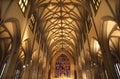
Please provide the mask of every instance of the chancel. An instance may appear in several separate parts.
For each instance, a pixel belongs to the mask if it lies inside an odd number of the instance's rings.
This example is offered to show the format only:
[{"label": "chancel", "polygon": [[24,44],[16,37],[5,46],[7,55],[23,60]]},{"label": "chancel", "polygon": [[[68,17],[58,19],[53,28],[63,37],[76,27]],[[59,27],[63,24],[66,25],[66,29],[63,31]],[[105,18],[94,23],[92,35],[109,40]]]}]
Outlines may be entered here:
[{"label": "chancel", "polygon": [[120,79],[120,0],[0,0],[0,79]]}]

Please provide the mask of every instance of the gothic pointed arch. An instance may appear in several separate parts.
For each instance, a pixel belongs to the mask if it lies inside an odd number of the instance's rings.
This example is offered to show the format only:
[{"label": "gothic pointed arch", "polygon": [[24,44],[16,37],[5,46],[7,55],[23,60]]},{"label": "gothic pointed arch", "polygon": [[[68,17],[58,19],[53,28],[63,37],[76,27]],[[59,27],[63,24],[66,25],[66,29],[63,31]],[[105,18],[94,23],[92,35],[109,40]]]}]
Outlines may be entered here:
[{"label": "gothic pointed arch", "polygon": [[51,61],[51,66],[50,64],[51,69],[50,67],[51,71],[50,69],[51,72],[50,77],[53,79],[57,79],[58,77],[58,79],[63,77],[64,78],[69,79],[70,78],[74,79],[75,75],[74,74],[74,68],[75,70],[74,66],[74,62],[72,56],[68,53],[67,53],[64,51],[60,51],[56,53],[53,57]]},{"label": "gothic pointed arch", "polygon": [[[15,18],[7,18],[9,19],[5,19],[5,20],[1,22],[0,27],[0,47],[2,45],[3,46],[0,51],[1,51],[2,55],[2,59],[1,59],[0,63],[6,63],[6,65],[5,67],[4,64],[0,66],[3,66],[0,68],[2,68],[0,72],[2,72],[6,71],[5,72],[7,71],[6,66],[7,66],[9,65],[10,66],[11,61],[9,60],[12,60],[12,57],[18,55],[19,49],[21,42],[21,33],[19,21]],[[1,73],[0,79],[1,77],[2,79],[2,75],[4,77],[6,76],[2,74],[4,73]],[[15,61],[14,63],[16,63]],[[3,69],[4,66],[4,70]]]},{"label": "gothic pointed arch", "polygon": [[[114,74],[114,78],[118,78],[120,76],[117,76],[118,72],[116,71],[116,67],[115,65],[117,60],[117,63],[119,59],[118,55],[119,57],[119,51],[118,53],[119,49],[119,43],[120,39],[119,41],[120,36],[119,35],[120,31],[119,30],[119,26],[116,21],[115,18],[108,16],[106,16],[102,18],[102,21],[99,33],[99,41],[103,56],[104,61],[103,61],[106,67],[105,67],[108,73],[108,75],[110,78],[112,74]],[[108,61],[109,59],[109,65],[106,60],[105,61],[106,57]],[[110,73],[111,72],[113,73]]]}]

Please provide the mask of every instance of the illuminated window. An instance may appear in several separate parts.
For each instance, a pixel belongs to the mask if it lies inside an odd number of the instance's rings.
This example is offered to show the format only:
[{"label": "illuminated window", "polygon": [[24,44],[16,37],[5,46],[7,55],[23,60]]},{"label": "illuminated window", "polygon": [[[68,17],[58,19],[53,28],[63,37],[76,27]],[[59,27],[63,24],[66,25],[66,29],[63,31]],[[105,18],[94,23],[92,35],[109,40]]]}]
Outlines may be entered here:
[{"label": "illuminated window", "polygon": [[55,76],[56,78],[63,77],[63,76],[66,77],[70,77],[70,63],[68,58],[66,57],[68,56],[66,56],[62,54],[63,55],[60,55],[57,59],[55,66]]},{"label": "illuminated window", "polygon": [[19,79],[20,74],[20,70],[16,69],[18,70],[16,70],[15,79]]},{"label": "illuminated window", "polygon": [[120,64],[118,63],[114,65],[115,67],[118,78],[120,78]]},{"label": "illuminated window", "polygon": [[28,1],[30,0],[19,0],[19,3],[18,3],[23,13],[24,13],[28,4]]},{"label": "illuminated window", "polygon": [[91,0],[92,4],[95,14],[96,14],[97,10],[98,11],[101,1],[102,0]]},{"label": "illuminated window", "polygon": [[0,79],[2,78],[4,71],[6,67],[6,63],[5,63],[2,68],[2,70],[0,74]]},{"label": "illuminated window", "polygon": [[35,25],[35,18],[33,14],[32,14],[30,19],[30,23],[29,26],[32,32],[34,31]]}]

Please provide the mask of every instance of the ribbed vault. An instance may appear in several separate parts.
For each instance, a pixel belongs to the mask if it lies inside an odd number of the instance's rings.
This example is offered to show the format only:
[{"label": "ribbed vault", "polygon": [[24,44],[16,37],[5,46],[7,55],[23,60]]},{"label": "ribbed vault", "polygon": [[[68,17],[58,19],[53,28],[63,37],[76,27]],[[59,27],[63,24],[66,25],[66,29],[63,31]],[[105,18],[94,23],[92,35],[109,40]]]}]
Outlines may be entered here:
[{"label": "ribbed vault", "polygon": [[84,20],[86,9],[86,1],[82,0],[36,0],[34,3],[37,13],[39,17],[38,18],[39,21],[38,22],[40,29],[40,30],[42,37],[42,41],[43,39],[46,46],[44,47],[47,47],[51,53],[56,53],[56,52],[64,49],[65,50],[72,54],[76,52],[76,49],[79,44],[78,43],[79,39],[83,37],[82,36],[83,32],[82,33],[84,26],[85,28]]}]

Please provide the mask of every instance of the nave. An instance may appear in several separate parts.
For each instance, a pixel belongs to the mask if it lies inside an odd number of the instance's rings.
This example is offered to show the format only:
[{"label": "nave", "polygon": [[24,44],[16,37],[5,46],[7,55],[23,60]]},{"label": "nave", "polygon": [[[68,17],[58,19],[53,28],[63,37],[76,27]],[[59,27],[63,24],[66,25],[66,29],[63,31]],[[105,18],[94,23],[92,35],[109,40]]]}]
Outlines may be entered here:
[{"label": "nave", "polygon": [[0,0],[0,79],[120,79],[120,0]]}]

